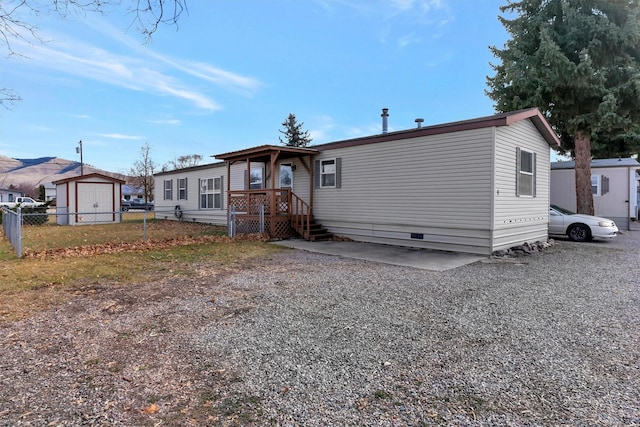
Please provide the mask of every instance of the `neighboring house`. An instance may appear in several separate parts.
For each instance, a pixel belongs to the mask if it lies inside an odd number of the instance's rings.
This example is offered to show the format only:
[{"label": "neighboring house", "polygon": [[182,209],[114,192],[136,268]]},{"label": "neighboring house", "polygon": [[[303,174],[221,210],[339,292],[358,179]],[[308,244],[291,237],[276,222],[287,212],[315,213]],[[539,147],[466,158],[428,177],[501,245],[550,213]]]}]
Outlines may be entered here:
[{"label": "neighboring house", "polygon": [[57,224],[64,225],[94,224],[103,223],[117,223],[121,222],[120,208],[121,204],[121,187],[125,181],[108,176],[96,173],[78,176],[52,182],[56,185],[57,198],[56,202]]},{"label": "neighboring house", "polygon": [[0,189],[0,202],[14,202],[17,196],[18,197],[22,197],[23,193],[19,191],[10,189]]},{"label": "neighboring house", "polygon": [[44,188],[44,192],[45,202],[48,202],[52,200],[56,199],[56,186],[51,182],[47,182],[43,184],[42,184]]},{"label": "neighboring house", "polygon": [[529,242],[544,241],[548,238],[550,146],[559,145],[559,140],[541,113],[536,108],[470,120],[386,133],[383,116],[383,134],[302,148],[268,145],[217,155],[224,162],[155,174],[156,207],[162,205],[182,211],[183,219],[226,224],[227,210],[233,212],[239,231],[258,221],[260,206],[264,207],[265,231],[273,237],[289,237],[293,229],[305,238],[312,238],[313,221],[318,222],[331,233],[360,241],[484,254]]},{"label": "neighboring house", "polygon": [[122,200],[129,201],[133,199],[144,199],[144,187],[130,185],[124,184],[126,185],[122,185]]},{"label": "neighboring house", "polygon": [[[640,164],[635,158],[618,158],[616,159],[595,159],[591,161],[591,176],[595,215],[609,218],[615,221],[619,228],[629,229],[630,219],[638,219],[638,201]],[[575,161],[564,161],[551,163],[551,203],[576,212],[575,169]]]}]

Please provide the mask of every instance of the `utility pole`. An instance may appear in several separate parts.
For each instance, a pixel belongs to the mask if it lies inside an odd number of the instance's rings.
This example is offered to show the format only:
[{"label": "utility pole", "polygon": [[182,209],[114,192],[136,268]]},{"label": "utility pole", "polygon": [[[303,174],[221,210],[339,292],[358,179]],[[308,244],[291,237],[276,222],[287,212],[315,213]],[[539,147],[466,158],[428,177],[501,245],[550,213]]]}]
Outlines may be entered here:
[{"label": "utility pole", "polygon": [[82,142],[80,139],[79,144],[79,145],[80,146],[76,147],[76,153],[79,153],[80,155],[81,172],[80,174],[82,177],[83,173],[83,153],[82,146]]}]

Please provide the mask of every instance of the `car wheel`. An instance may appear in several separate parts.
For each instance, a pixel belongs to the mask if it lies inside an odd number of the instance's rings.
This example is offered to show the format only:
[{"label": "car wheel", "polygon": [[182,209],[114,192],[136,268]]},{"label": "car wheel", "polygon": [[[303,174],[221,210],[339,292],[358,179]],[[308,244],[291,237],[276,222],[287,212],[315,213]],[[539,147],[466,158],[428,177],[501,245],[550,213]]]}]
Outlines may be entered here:
[{"label": "car wheel", "polygon": [[591,240],[591,232],[588,226],[581,224],[574,224],[568,230],[567,234],[570,240],[578,242],[582,242]]},{"label": "car wheel", "polygon": [[122,210],[123,212],[127,212],[129,210],[128,207],[122,207]]}]

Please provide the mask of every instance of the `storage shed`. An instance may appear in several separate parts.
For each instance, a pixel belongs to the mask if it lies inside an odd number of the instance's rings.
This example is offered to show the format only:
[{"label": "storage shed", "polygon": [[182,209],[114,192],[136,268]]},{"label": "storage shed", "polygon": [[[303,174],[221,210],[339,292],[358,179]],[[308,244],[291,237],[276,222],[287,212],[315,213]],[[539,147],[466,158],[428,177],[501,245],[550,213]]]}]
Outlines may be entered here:
[{"label": "storage shed", "polygon": [[57,197],[56,204],[57,224],[62,225],[69,225],[115,223],[121,222],[120,203],[122,196],[121,187],[126,181],[96,173],[55,181]]},{"label": "storage shed", "polygon": [[[639,202],[638,197],[639,192],[640,164],[635,158],[614,158],[612,159],[595,159],[591,161],[591,176],[595,215],[611,219],[615,221],[619,228],[628,230],[630,225],[630,219],[638,219]],[[575,161],[563,161],[551,163],[551,189],[550,193],[551,203],[575,212],[577,207],[575,185]]]}]

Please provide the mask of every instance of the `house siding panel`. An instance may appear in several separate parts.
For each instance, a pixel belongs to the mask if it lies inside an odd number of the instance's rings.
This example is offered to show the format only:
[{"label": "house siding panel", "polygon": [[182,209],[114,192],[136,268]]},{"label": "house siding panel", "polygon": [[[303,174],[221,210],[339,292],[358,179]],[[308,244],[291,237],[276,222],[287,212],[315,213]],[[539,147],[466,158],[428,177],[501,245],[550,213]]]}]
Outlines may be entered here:
[{"label": "house siding panel", "polygon": [[594,210],[598,216],[602,216],[613,220],[622,227],[626,229],[627,222],[630,216],[635,216],[630,214],[629,210],[630,198],[629,184],[629,168],[592,168],[592,175],[599,175],[609,178],[608,192],[598,195],[594,195]]},{"label": "house siding panel", "polygon": [[[595,215],[604,217],[614,220],[620,229],[629,229],[630,218],[637,218],[637,182],[635,170],[640,168],[626,166],[614,167],[595,167],[592,164],[591,175],[605,177],[609,180],[608,192],[598,194],[593,196]],[[551,203],[575,212],[577,210],[575,190],[575,170],[571,168],[551,169]]]},{"label": "house siding panel", "polygon": [[[320,188],[314,190],[314,216],[330,231],[359,240],[380,241],[401,245],[483,253],[489,253],[490,246],[491,204],[492,128],[481,129],[352,147],[323,150],[316,159],[340,158],[342,163],[341,174],[342,188]],[[423,234],[423,239],[411,239],[411,233]]]},{"label": "house siding panel", "polygon": [[[179,220],[175,215],[175,208],[179,205],[182,211],[182,220],[185,221],[205,223],[225,226],[227,223],[227,196],[226,192],[227,184],[227,173],[225,164],[217,164],[207,168],[199,168],[195,170],[184,169],[161,175],[154,178],[154,191],[155,199],[154,204],[155,216],[158,219]],[[215,178],[218,177],[223,177],[222,201],[224,209],[200,209],[199,179]],[[177,183],[177,179],[187,178],[187,199],[178,200]],[[173,200],[164,200],[164,191],[163,182],[168,179],[172,179],[174,183]]]},{"label": "house siding panel", "polygon": [[[292,191],[306,203],[310,203],[310,186],[311,178],[309,173],[303,165],[302,159],[288,159],[278,162],[276,170],[276,187],[279,187],[280,179],[279,173],[280,173],[280,164],[291,164],[295,166],[295,170],[293,172],[293,186]],[[306,158],[304,162],[309,166]]]},{"label": "house siding panel", "polygon": [[[492,246],[493,250],[505,249],[526,242],[545,241],[548,237],[549,185],[549,168],[550,154],[549,145],[543,138],[530,120],[524,120],[507,127],[496,128],[495,162],[494,174],[495,186],[493,194],[494,202],[493,241]],[[535,153],[536,158],[535,165],[535,196],[516,196],[516,153],[519,148]]]}]

